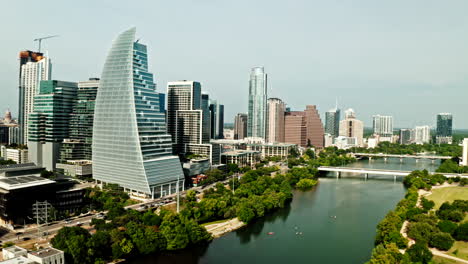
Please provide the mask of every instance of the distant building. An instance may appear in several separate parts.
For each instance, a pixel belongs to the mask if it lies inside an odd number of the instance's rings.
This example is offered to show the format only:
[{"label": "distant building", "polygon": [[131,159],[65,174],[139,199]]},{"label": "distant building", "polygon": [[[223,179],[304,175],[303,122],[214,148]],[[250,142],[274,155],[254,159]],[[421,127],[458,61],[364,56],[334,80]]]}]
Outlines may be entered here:
[{"label": "distant building", "polygon": [[28,128],[28,137],[29,159],[32,162],[45,167],[48,171],[53,171],[60,155],[60,145],[64,139],[69,137],[69,125],[74,104],[76,100],[78,87],[77,83],[53,80],[41,81],[39,90],[34,100],[34,111],[29,115]]},{"label": "distant building", "polygon": [[50,59],[42,53],[27,50],[25,51],[21,51],[19,55],[20,60],[19,77],[19,99],[18,110],[19,108],[18,122],[20,126],[18,138],[19,142],[13,142],[20,144],[28,144],[28,132],[29,116],[33,111],[35,97],[39,92],[40,81],[45,80],[50,80],[51,78],[52,67]]},{"label": "distant building", "polygon": [[225,152],[221,154],[221,162],[224,164],[236,164],[240,167],[250,166],[252,167],[253,166],[261,160],[261,152],[257,151],[245,150],[232,150],[234,151]]},{"label": "distant building", "polygon": [[414,140],[412,136],[413,136],[414,133],[412,129],[400,129],[400,133],[399,142],[401,144],[411,144],[413,141]]},{"label": "distant building", "polygon": [[356,140],[356,146],[362,147],[363,145],[363,135],[364,127],[363,122],[357,119],[356,120],[356,115],[353,109],[349,109],[345,111],[345,119],[340,121],[340,135],[341,137],[350,138],[355,138]]},{"label": "distant building", "polygon": [[329,134],[332,138],[338,137],[339,136],[339,132],[340,116],[341,111],[337,107],[335,108],[330,110],[325,113],[325,133]]},{"label": "distant building", "polygon": [[270,143],[279,142],[284,142],[284,132],[285,128],[284,125],[284,117],[286,105],[281,99],[275,98],[269,98],[267,108],[267,132],[266,141]]},{"label": "distant building", "polygon": [[28,149],[26,148],[19,148],[21,147],[15,148],[3,146],[0,147],[1,151],[1,156],[6,160],[11,160],[19,164],[29,163],[28,153]]},{"label": "distant building", "polygon": [[393,117],[391,116],[374,115],[373,118],[373,133],[382,137],[392,137],[393,133]]},{"label": "distant building", "polygon": [[315,105],[307,105],[305,110],[306,126],[306,134],[307,146],[312,146],[316,148],[324,148],[324,130],[320,115]]},{"label": "distant building", "polygon": [[302,147],[308,147],[313,146],[317,148],[324,148],[324,131],[322,123],[318,112],[315,105],[307,105],[305,111],[291,111],[285,113],[285,133],[284,131],[285,138],[284,142],[287,143],[295,144]]},{"label": "distant building", "polygon": [[334,139],[334,145],[339,149],[346,149],[354,147],[360,147],[358,139],[359,138],[353,137],[340,136]]},{"label": "distant building", "polygon": [[414,130],[414,143],[419,144],[426,144],[430,142],[430,127],[428,126],[416,126]]},{"label": "distant building", "polygon": [[223,131],[223,138],[228,139],[234,139],[234,129],[226,129],[226,127]]},{"label": "distant building", "polygon": [[6,145],[15,143],[19,143],[18,142],[17,138],[19,129],[16,121],[12,119],[12,116],[11,111],[7,110],[3,119],[4,120],[0,120],[0,145]]},{"label": "distant building", "polygon": [[436,140],[436,144],[452,144],[452,128],[453,118],[452,114],[448,113],[441,113],[437,115]]},{"label": "distant building", "polygon": [[210,117],[211,139],[222,139],[223,137],[224,123],[224,105],[220,104],[215,100],[210,99],[210,103],[209,107],[210,113]]},{"label": "distant building", "polygon": [[67,160],[67,162],[65,163],[57,163],[56,165],[56,169],[63,172],[64,175],[74,177],[80,177],[91,176],[92,174],[92,162],[89,160]]},{"label": "distant building", "polygon": [[327,133],[324,136],[324,147],[329,147],[333,145],[333,140],[334,140],[333,136]]},{"label": "distant building", "polygon": [[25,249],[14,245],[6,248],[4,248],[2,250],[3,260],[7,260],[16,258],[21,257],[27,257],[28,251]]},{"label": "distant building", "polygon": [[235,118],[234,123],[234,139],[242,139],[246,137],[247,137],[247,131],[248,115],[243,113],[238,113]]},{"label": "distant building", "polygon": [[[179,158],[172,155],[172,147],[171,136],[167,133],[165,115],[160,111],[159,98],[153,78],[153,74],[148,71],[148,61],[147,46],[140,43],[135,37],[136,29],[132,28],[120,34],[114,41],[105,62],[96,98],[93,129],[92,148],[93,178],[100,182],[117,184],[129,191],[134,195],[156,198],[172,194],[184,187],[184,177]],[[170,117],[175,126],[175,114]]]},{"label": "distant building", "polygon": [[246,148],[247,150],[258,151],[261,153],[261,157],[263,158],[270,157],[276,157],[287,158],[293,149],[297,149],[297,145],[293,144],[283,143],[275,143],[259,144],[255,144],[251,143],[253,144],[246,144]]},{"label": "distant building", "polygon": [[30,259],[34,261],[39,264],[53,264],[57,263],[58,264],[65,263],[65,259],[64,252],[60,250],[53,248],[45,248],[37,251],[29,252],[28,255],[28,259]]},{"label": "distant building", "polygon": [[265,139],[266,137],[266,129],[267,107],[267,75],[265,72],[263,67],[256,67],[251,70],[249,85],[248,119],[247,136],[250,137],[257,137]]},{"label": "distant building", "polygon": [[462,164],[464,166],[468,166],[468,138],[464,138],[462,145],[463,145]]}]

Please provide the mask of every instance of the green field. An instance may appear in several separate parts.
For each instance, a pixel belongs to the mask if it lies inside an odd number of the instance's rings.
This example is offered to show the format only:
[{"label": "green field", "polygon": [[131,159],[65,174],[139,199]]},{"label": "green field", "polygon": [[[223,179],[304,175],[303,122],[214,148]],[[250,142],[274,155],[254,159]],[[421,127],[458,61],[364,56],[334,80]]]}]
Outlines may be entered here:
[{"label": "green field", "polygon": [[426,197],[427,199],[432,200],[435,202],[435,209],[438,209],[444,202],[449,201],[447,202],[452,202],[455,200],[468,200],[468,187],[464,187],[456,186],[454,187],[449,187],[434,189],[432,190],[432,194]]},{"label": "green field", "polygon": [[461,264],[462,262],[457,261],[437,256],[433,256],[433,257],[430,263],[433,264]]},{"label": "green field", "polygon": [[[468,259],[468,242],[458,241],[456,241],[452,247],[448,252],[451,255],[464,259]],[[456,253],[453,252],[457,251],[456,252]]]}]

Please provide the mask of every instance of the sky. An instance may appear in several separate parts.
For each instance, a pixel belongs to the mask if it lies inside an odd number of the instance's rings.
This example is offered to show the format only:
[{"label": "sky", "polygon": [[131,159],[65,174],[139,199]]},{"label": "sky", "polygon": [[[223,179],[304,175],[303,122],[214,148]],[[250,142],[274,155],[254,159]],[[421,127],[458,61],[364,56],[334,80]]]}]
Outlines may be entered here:
[{"label": "sky", "polygon": [[37,43],[34,38],[51,35],[61,36],[43,41],[42,50],[48,52],[53,64],[53,80],[80,81],[100,76],[105,58],[113,40],[120,32],[136,25],[140,43],[148,45],[150,71],[154,73],[158,92],[165,92],[168,80],[193,80],[202,82],[202,89],[225,105],[225,122],[232,122],[236,113],[247,112],[249,75],[251,67],[264,66],[268,76],[268,96],[282,98],[292,110],[303,110],[307,104],[317,105],[321,114],[334,107],[336,99],[341,109],[352,108],[367,127],[371,126],[372,114],[394,115],[394,127],[412,127],[418,125],[435,125],[436,113],[449,112],[454,115],[454,128],[468,128],[468,15],[468,0],[394,0],[390,1],[356,0],[178,0],[86,0],[74,1],[52,0],[21,0],[2,5],[0,20],[0,112],[10,108],[16,115],[18,96],[18,52],[25,49],[37,50]]}]

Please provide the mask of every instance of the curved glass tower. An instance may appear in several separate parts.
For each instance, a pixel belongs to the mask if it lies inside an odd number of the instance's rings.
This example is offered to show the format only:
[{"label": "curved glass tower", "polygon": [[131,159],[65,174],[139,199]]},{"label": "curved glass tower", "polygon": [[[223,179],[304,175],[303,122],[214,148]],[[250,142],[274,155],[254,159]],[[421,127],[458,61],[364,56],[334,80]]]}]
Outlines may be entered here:
[{"label": "curved glass tower", "polygon": [[172,149],[171,138],[166,129],[165,115],[161,110],[159,103],[159,95],[155,90],[155,84],[153,80],[153,74],[148,72],[147,50],[146,46],[135,41],[136,28],[132,28],[120,34],[114,41],[105,62],[96,99],[93,132],[92,150],[93,170],[93,177],[97,180],[107,183],[114,183],[132,191],[155,197],[159,197],[173,193],[178,187],[182,187],[184,177],[178,157],[172,155]]},{"label": "curved glass tower", "polygon": [[249,97],[248,114],[248,118],[247,137],[253,137],[266,138],[266,125],[267,103],[267,75],[264,71],[264,67],[256,67],[251,70],[249,86]]}]

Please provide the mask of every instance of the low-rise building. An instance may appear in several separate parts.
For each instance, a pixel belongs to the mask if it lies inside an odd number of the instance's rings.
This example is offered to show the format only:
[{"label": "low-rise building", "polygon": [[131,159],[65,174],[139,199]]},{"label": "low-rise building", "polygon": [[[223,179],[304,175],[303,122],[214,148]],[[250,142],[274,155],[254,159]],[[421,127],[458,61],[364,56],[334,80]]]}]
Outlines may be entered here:
[{"label": "low-rise building", "polygon": [[36,262],[32,260],[27,258],[28,257],[15,257],[17,258],[7,259],[9,260],[0,261],[0,264],[37,264]]},{"label": "low-rise building", "polygon": [[266,144],[247,144],[246,147],[247,150],[258,151],[261,153],[261,157],[263,158],[268,157],[276,157],[287,158],[292,149],[296,149],[298,145],[286,143],[268,143]]},{"label": "low-rise building", "polygon": [[63,174],[67,176],[78,177],[91,176],[92,174],[92,161],[88,160],[67,160],[67,162],[65,163],[57,163],[56,166],[57,169],[63,171]]},{"label": "low-rise building", "polygon": [[0,165],[0,177],[7,177],[20,176],[31,175],[40,176],[41,172],[45,169],[42,167],[38,166],[33,163],[27,163],[23,164],[18,164],[4,165]]},{"label": "low-rise building", "polygon": [[28,163],[29,162],[28,157],[28,149],[24,148],[9,148],[5,146],[1,146],[1,156],[6,160],[11,160],[17,163],[18,164]]},{"label": "low-rise building", "polygon": [[65,262],[64,252],[60,250],[53,248],[47,248],[36,251],[35,251],[28,253],[28,259],[32,260],[38,263],[39,264],[64,264]]},{"label": "low-rise building", "polygon": [[4,248],[2,249],[3,259],[5,260],[12,259],[20,257],[27,257],[27,250],[23,248],[14,245],[6,248]]},{"label": "low-rise building", "polygon": [[252,166],[254,165],[261,160],[261,152],[259,151],[245,150],[236,150],[227,152],[221,154],[221,160],[223,164],[237,164],[239,167]]},{"label": "low-rise building", "polygon": [[182,164],[183,166],[184,175],[188,177],[201,174],[205,172],[211,168],[209,159],[205,158],[206,159],[192,159],[189,161]]},{"label": "low-rise building", "polygon": [[353,147],[359,147],[360,145],[358,138],[354,137],[350,137],[340,136],[336,138],[335,137],[335,141],[334,145],[339,149],[347,149]]},{"label": "low-rise building", "polygon": [[464,138],[462,145],[463,145],[463,150],[462,161],[462,165],[464,166],[468,166],[468,138]]}]

